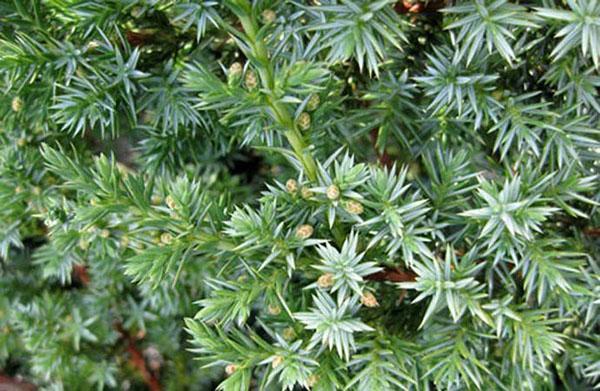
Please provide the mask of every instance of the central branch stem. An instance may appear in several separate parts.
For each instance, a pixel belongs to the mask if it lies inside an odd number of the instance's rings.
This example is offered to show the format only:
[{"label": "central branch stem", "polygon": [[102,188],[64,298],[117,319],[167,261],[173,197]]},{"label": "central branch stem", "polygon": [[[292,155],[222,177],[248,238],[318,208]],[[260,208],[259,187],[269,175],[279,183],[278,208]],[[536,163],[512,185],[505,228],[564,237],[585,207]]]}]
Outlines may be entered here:
[{"label": "central branch stem", "polygon": [[262,39],[258,37],[258,25],[252,14],[251,6],[246,2],[244,2],[243,12],[236,13],[239,19],[249,41],[252,56],[256,61],[257,70],[260,76],[263,88],[267,95],[267,102],[274,115],[276,122],[285,129],[284,135],[293,149],[295,155],[302,165],[309,181],[317,181],[317,173],[316,164],[308,148],[305,143],[304,139],[286,105],[279,101],[274,91],[275,86],[274,69],[269,57],[267,48]]}]

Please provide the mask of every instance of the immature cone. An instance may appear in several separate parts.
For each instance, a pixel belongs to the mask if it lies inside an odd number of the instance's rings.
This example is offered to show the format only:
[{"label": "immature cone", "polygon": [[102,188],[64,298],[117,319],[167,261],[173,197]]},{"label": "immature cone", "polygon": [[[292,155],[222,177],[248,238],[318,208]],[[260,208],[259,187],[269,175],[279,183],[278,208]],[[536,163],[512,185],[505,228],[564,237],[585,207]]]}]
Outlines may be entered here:
[{"label": "immature cone", "polygon": [[93,50],[99,47],[101,44],[100,42],[96,40],[91,40],[87,45],[87,50]]},{"label": "immature cone", "polygon": [[307,199],[312,197],[313,195],[313,193],[308,187],[304,186],[301,189],[301,194],[304,199]]},{"label": "immature cone", "polygon": [[229,376],[231,376],[238,368],[238,366],[234,364],[228,364],[225,369],[225,373]]},{"label": "immature cone", "polygon": [[325,273],[319,277],[317,281],[317,285],[321,288],[325,289],[330,287],[333,285],[334,279],[332,274],[330,273]]},{"label": "immature cone", "polygon": [[173,236],[169,233],[163,233],[160,238],[160,241],[164,244],[169,244],[172,242]]},{"label": "immature cone", "polygon": [[331,184],[333,185],[328,186],[326,190],[327,199],[328,198],[331,200],[337,200],[340,196],[340,190],[338,186]]},{"label": "immature cone", "polygon": [[283,357],[279,355],[275,356],[271,364],[274,369],[278,367],[283,363],[284,359],[284,357]]},{"label": "immature cone", "polygon": [[262,15],[264,23],[267,24],[273,23],[276,19],[277,15],[276,14],[273,10],[269,9],[268,9],[264,11],[263,11]]},{"label": "immature cone", "polygon": [[307,224],[298,227],[296,231],[296,237],[300,239],[307,239],[311,237],[314,231],[314,229],[311,225]]},{"label": "immature cone", "polygon": [[419,164],[417,163],[411,163],[409,166],[409,171],[408,169],[407,177],[409,180],[413,180],[419,176],[421,169]]},{"label": "immature cone", "polygon": [[370,292],[367,292],[362,295],[361,299],[361,303],[367,307],[371,307],[370,308],[379,306],[379,304],[377,300],[374,295]]},{"label": "immature cone", "polygon": [[310,114],[306,113],[308,112],[302,112],[298,118],[297,123],[301,130],[307,130],[310,128],[311,124],[311,119]]},{"label": "immature cone", "polygon": [[176,208],[176,204],[175,201],[172,196],[171,197],[170,195],[166,197],[165,202],[170,209],[174,209]]},{"label": "immature cone", "polygon": [[252,89],[256,88],[258,84],[258,81],[256,75],[253,70],[248,70],[245,76],[245,84],[247,88]]},{"label": "immature cone", "polygon": [[283,328],[282,334],[285,340],[291,340],[297,335],[292,327],[288,327],[284,329]]},{"label": "immature cone", "polygon": [[243,68],[242,64],[239,62],[235,62],[231,64],[229,68],[229,75],[234,76],[238,76],[242,74]]},{"label": "immature cone", "polygon": [[140,329],[136,334],[135,337],[137,340],[141,340],[145,338],[146,334],[146,331],[144,329]]},{"label": "immature cone", "polygon": [[110,231],[107,229],[103,229],[102,231],[101,229],[100,236],[105,239],[109,237],[110,235]]},{"label": "immature cone", "polygon": [[18,148],[19,147],[23,147],[27,144],[27,140],[24,138],[19,138],[16,143],[17,143]]},{"label": "immature cone", "polygon": [[86,250],[89,248],[89,241],[84,238],[80,238],[78,243],[80,248],[85,251]]},{"label": "immature cone", "polygon": [[363,213],[364,209],[361,203],[358,202],[354,200],[349,200],[345,207],[346,211],[350,213],[351,214],[359,215]]},{"label": "immature cone", "polygon": [[268,309],[269,314],[276,316],[280,314],[281,312],[281,307],[277,305],[271,304],[273,305],[269,305],[267,309]]},{"label": "immature cone", "polygon": [[315,94],[311,96],[306,106],[309,111],[313,111],[317,109],[320,103],[320,99],[319,95]]},{"label": "immature cone", "polygon": [[293,193],[297,192],[298,188],[298,184],[296,180],[292,179],[288,179],[286,183],[286,188],[289,193]]},{"label": "immature cone", "polygon": [[22,110],[23,106],[23,102],[21,98],[19,97],[14,97],[11,103],[11,107],[14,112],[18,112]]},{"label": "immature cone", "polygon": [[120,241],[120,245],[123,247],[128,247],[130,240],[128,236],[123,236]]},{"label": "immature cone", "polygon": [[497,90],[496,90],[491,93],[492,97],[496,100],[501,100],[503,96],[504,90],[500,89],[499,89]]},{"label": "immature cone", "polygon": [[158,195],[152,195],[151,197],[151,201],[152,205],[157,205],[161,203],[162,202],[162,198]]}]

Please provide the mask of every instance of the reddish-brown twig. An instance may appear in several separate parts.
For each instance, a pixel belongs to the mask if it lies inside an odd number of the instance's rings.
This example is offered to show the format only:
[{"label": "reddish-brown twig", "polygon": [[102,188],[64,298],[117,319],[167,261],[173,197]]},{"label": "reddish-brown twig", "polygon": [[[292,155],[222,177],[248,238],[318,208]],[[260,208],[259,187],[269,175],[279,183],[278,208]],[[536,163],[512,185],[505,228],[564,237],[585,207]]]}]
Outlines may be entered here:
[{"label": "reddish-brown twig", "polygon": [[415,281],[416,277],[417,277],[415,273],[411,271],[403,270],[398,268],[394,268],[386,267],[382,271],[369,275],[365,277],[366,280],[375,281],[404,282],[410,282]]},{"label": "reddish-brown twig", "polygon": [[130,364],[139,372],[148,388],[151,391],[160,391],[161,387],[158,379],[154,373],[147,368],[145,359],[142,353],[137,347],[135,338],[126,330],[123,327],[119,322],[114,326],[120,334],[122,338],[127,344],[127,350],[130,356]]},{"label": "reddish-brown twig", "polygon": [[[143,355],[138,348],[136,344],[136,339],[130,335],[128,331],[124,329],[120,323],[116,323],[115,328],[119,333],[127,345],[126,349],[130,356],[130,363],[140,374],[150,391],[160,391],[161,389],[159,381],[153,372],[148,369]],[[80,283],[83,287],[87,287],[91,280],[86,265],[77,264],[73,266],[72,274],[74,279]],[[0,391],[3,391],[1,387],[0,385]]]},{"label": "reddish-brown twig", "polygon": [[11,377],[0,374],[0,391],[34,391],[38,388],[33,384],[29,383],[17,377]]},{"label": "reddish-brown twig", "polygon": [[72,273],[73,279],[77,281],[84,287],[88,286],[90,282],[90,279],[89,274],[85,265],[80,264],[76,264],[73,266]]},{"label": "reddish-brown twig", "polygon": [[440,0],[424,2],[418,1],[403,0],[397,2],[394,8],[397,13],[404,14],[409,13],[416,14],[425,12],[430,11],[437,11],[442,8],[446,6],[446,0]]},{"label": "reddish-brown twig", "polygon": [[583,230],[583,233],[588,236],[596,237],[600,237],[600,228],[596,227],[588,227]]}]

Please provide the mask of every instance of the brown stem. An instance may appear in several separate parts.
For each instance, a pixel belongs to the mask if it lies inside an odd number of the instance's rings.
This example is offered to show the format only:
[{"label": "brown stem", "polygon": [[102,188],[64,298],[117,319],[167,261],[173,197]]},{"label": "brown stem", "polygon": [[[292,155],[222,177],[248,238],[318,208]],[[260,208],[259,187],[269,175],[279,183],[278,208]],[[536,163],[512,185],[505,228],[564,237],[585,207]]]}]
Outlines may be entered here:
[{"label": "brown stem", "polygon": [[156,43],[156,32],[148,30],[144,31],[137,31],[127,30],[126,33],[126,38],[130,45],[137,47]]},{"label": "brown stem", "polygon": [[588,227],[583,229],[583,233],[588,236],[596,237],[600,237],[600,227]]},{"label": "brown stem", "polygon": [[[143,355],[138,348],[136,344],[136,339],[123,327],[121,323],[116,323],[114,326],[121,336],[127,345],[126,349],[130,356],[130,363],[140,374],[144,381],[150,391],[160,391],[161,387],[158,379],[153,372],[148,369]],[[87,287],[91,281],[86,265],[76,264],[73,268],[72,272],[74,279],[80,282],[82,286]],[[2,378],[0,375],[0,391],[5,391],[2,387]]]},{"label": "brown stem", "polygon": [[29,383],[23,380],[18,377],[11,377],[0,374],[0,391],[34,391],[38,388],[33,384]]},{"label": "brown stem", "polygon": [[116,323],[115,327],[127,344],[127,350],[130,355],[130,364],[139,372],[148,388],[151,391],[160,391],[161,387],[158,379],[153,372],[148,369],[146,365],[146,362],[142,353],[137,347],[135,338],[126,330],[123,327],[120,323]]},{"label": "brown stem", "polygon": [[400,14],[412,13],[414,14],[426,12],[430,12],[437,11],[442,8],[446,6],[448,2],[445,0],[434,0],[426,2],[425,1],[407,0],[398,1],[394,7],[395,11]]},{"label": "brown stem", "polygon": [[399,268],[394,268],[386,267],[382,271],[366,276],[365,279],[371,281],[377,281],[402,282],[411,282],[416,280],[416,274],[411,271],[403,270]]},{"label": "brown stem", "polygon": [[90,279],[89,274],[85,265],[77,264],[75,264],[72,269],[72,273],[73,279],[79,282],[83,287],[87,287],[90,283]]}]

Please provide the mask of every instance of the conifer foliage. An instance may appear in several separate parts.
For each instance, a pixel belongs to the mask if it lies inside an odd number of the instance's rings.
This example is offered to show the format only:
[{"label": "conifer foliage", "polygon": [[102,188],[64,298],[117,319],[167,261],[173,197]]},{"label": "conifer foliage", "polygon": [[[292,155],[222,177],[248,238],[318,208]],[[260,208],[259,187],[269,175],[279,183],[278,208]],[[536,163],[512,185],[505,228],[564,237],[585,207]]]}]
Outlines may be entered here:
[{"label": "conifer foliage", "polygon": [[0,10],[0,384],[49,390],[127,389],[172,390],[494,390],[589,389],[600,385],[600,268],[600,129],[600,0],[306,0],[2,0]]}]

